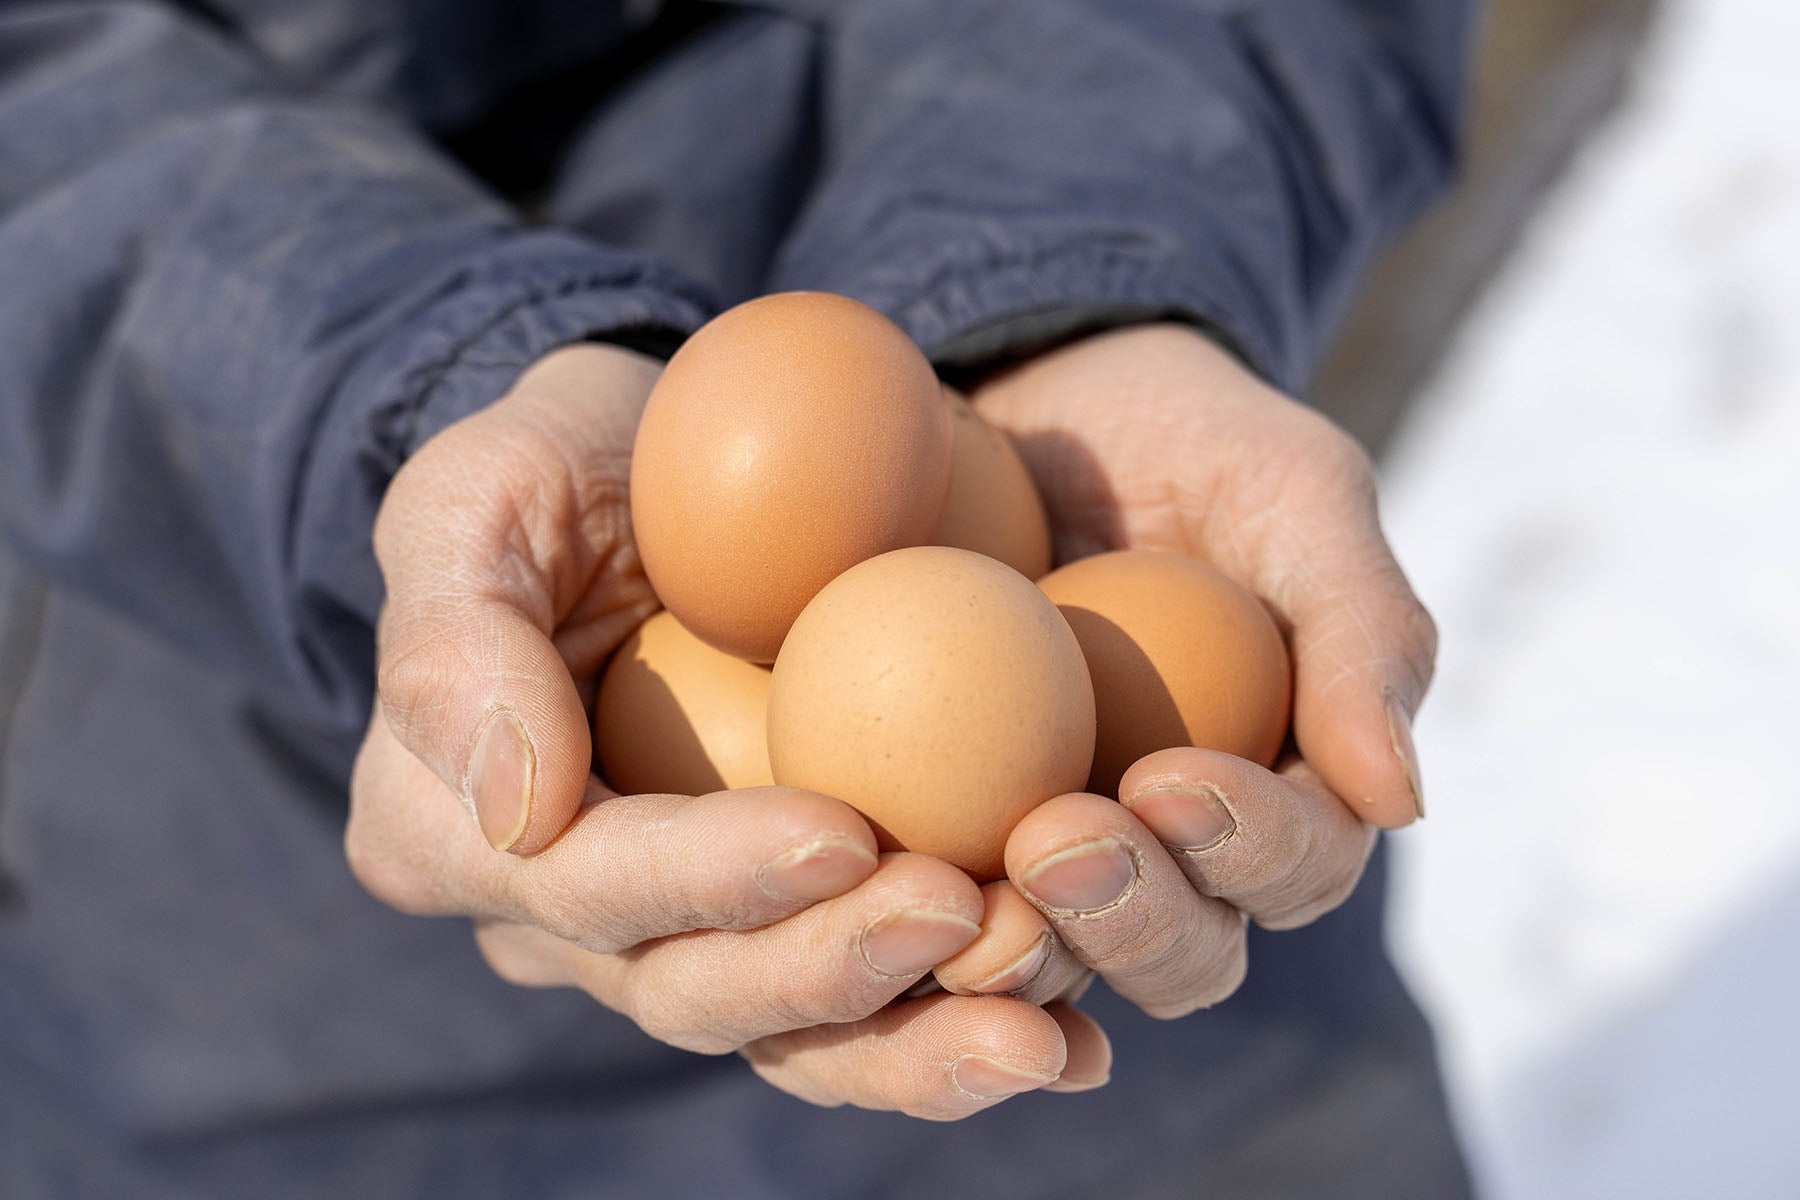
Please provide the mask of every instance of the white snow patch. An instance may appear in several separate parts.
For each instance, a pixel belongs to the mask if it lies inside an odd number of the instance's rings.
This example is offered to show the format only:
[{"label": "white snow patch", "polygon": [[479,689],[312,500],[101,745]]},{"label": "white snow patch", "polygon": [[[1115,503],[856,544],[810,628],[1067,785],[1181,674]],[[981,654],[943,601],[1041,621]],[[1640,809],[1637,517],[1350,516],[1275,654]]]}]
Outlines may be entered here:
[{"label": "white snow patch", "polygon": [[1737,1200],[1785,1200],[1800,1193],[1800,866],[1800,789],[1788,747],[1800,744],[1800,57],[1800,6],[1785,0],[1670,0],[1635,100],[1575,167],[1406,429],[1385,474],[1388,533],[1444,633],[1439,678],[1418,726],[1431,819],[1397,840],[1394,953],[1437,1023],[1453,1097],[1492,1200],[1728,1195]]}]

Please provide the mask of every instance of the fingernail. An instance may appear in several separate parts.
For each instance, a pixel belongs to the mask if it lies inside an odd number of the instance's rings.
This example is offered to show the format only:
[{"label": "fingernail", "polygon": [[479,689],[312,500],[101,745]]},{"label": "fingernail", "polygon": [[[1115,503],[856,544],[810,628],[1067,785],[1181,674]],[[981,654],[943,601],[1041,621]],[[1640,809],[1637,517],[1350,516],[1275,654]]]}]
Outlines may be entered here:
[{"label": "fingernail", "polygon": [[1056,1076],[1036,1074],[1006,1065],[985,1056],[966,1055],[957,1059],[952,1068],[953,1081],[958,1089],[968,1095],[982,1099],[1001,1098],[1040,1088],[1056,1080]]},{"label": "fingernail", "polygon": [[479,738],[472,759],[470,785],[480,829],[495,850],[509,851],[524,834],[531,811],[534,754],[522,727],[512,713],[502,710],[493,713]]},{"label": "fingernail", "polygon": [[766,894],[777,900],[815,902],[840,896],[867,877],[877,865],[876,855],[859,843],[838,837],[826,837],[795,847],[776,857],[757,870],[755,878]]},{"label": "fingernail", "polygon": [[1404,768],[1417,816],[1422,820],[1426,815],[1416,749],[1413,741],[1410,718],[1397,693],[1390,689],[1384,689],[1383,693],[1392,750]]},{"label": "fingernail", "polygon": [[1031,949],[1005,968],[979,983],[972,986],[971,990],[979,993],[990,994],[1016,991],[1026,985],[1042,971],[1048,960],[1051,948],[1051,935],[1047,932],[1040,936]]},{"label": "fingernail", "polygon": [[1219,789],[1208,783],[1191,787],[1150,789],[1131,798],[1125,806],[1149,827],[1162,843],[1182,850],[1195,852],[1215,849],[1236,832],[1237,824]]},{"label": "fingernail", "polygon": [[1093,1079],[1072,1079],[1067,1076],[1060,1077],[1055,1084],[1048,1085],[1047,1090],[1060,1093],[1080,1093],[1099,1089],[1110,1083],[1110,1073]]},{"label": "fingernail", "polygon": [[862,953],[869,966],[880,974],[897,977],[910,976],[930,969],[970,944],[980,932],[979,924],[957,915],[929,910],[912,909],[888,914],[872,922],[864,929],[861,939]]},{"label": "fingernail", "polygon": [[1107,839],[1082,844],[1046,857],[1027,871],[1019,882],[1035,897],[1049,907],[1079,913],[1096,911],[1114,905],[1123,899],[1135,881],[1136,869],[1134,859],[1118,841]]}]

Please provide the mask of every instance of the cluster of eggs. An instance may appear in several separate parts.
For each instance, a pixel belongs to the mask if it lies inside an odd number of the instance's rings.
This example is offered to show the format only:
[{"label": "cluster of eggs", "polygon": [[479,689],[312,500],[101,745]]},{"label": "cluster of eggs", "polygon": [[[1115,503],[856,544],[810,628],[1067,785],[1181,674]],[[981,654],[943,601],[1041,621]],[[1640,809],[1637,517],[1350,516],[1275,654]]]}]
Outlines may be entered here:
[{"label": "cluster of eggs", "polygon": [[787,292],[738,305],[696,332],[670,361],[645,409],[632,456],[631,503],[634,531],[646,574],[663,605],[616,653],[600,683],[595,743],[602,775],[621,791],[689,794],[777,783],[837,796],[868,817],[883,846],[932,853],[984,880],[1002,877],[1005,836],[1035,805],[1072,790],[1112,794],[1130,763],[1159,748],[1199,744],[1270,764],[1287,734],[1291,675],[1283,638],[1258,600],[1204,562],[1176,554],[1123,550],[1051,568],[1051,539],[1042,502],[1011,442],[939,381],[921,351],[883,315],[844,296]]}]

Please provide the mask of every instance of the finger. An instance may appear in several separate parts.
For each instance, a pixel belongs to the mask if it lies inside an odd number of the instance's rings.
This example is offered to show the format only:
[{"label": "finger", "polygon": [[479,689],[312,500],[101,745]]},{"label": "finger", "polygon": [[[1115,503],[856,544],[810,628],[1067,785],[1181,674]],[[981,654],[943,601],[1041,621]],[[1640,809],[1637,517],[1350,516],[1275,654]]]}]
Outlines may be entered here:
[{"label": "finger", "polygon": [[899,1111],[918,1118],[947,1121],[961,1119],[1019,1093],[1036,1090],[1056,1081],[1067,1063],[1062,1028],[1051,1014],[1024,1001],[1000,997],[963,997],[941,994],[887,1007],[860,1021],[798,1030],[753,1042],[742,1051],[759,1076],[782,1090],[819,1105]]},{"label": "finger", "polygon": [[591,735],[570,659],[584,672],[597,669],[601,645],[621,639],[655,604],[643,581],[605,593],[615,611],[582,613],[583,644],[559,646],[551,635],[576,604],[591,603],[589,584],[615,546],[628,537],[623,476],[610,483],[596,465],[620,457],[630,442],[629,406],[616,393],[648,388],[655,372],[645,359],[640,380],[610,357],[589,388],[572,380],[565,354],[556,370],[531,372],[503,401],[433,438],[395,477],[383,502],[373,541],[387,590],[377,632],[379,695],[399,740],[466,802],[490,845],[497,849],[534,854],[558,835],[582,803],[591,761]]},{"label": "finger", "polygon": [[936,859],[916,854],[889,854],[875,874],[850,893],[762,929],[746,932],[698,931],[649,943],[611,961],[625,964],[605,980],[611,990],[598,998],[628,1015],[658,1040],[702,1053],[726,1053],[762,1037],[799,1028],[861,1020],[903,993],[937,964],[964,947],[978,935],[981,895],[966,874]]},{"label": "finger", "polygon": [[1047,1085],[1044,1090],[1058,1092],[1077,1092],[1095,1090],[1109,1082],[1112,1057],[1110,1042],[1103,1030],[1091,1017],[1065,1002],[1047,1005],[1045,1009],[1062,1030],[1066,1047],[1065,1066],[1057,1081]]},{"label": "finger", "polygon": [[936,966],[935,977],[946,990],[961,995],[1009,995],[1042,1005],[1070,991],[1089,969],[1062,944],[1045,917],[1007,881],[1002,879],[982,886],[983,911],[980,936],[961,952]]},{"label": "finger", "polygon": [[490,968],[503,979],[517,986],[534,988],[579,987],[581,972],[579,957],[590,953],[536,927],[512,922],[484,919],[473,922],[473,932],[478,950]]},{"label": "finger", "polygon": [[597,952],[613,952],[648,940],[696,929],[758,927],[850,890],[877,868],[875,837],[859,814],[837,800],[796,789],[776,787],[717,793],[705,797],[643,796],[604,798],[598,783],[590,785],[593,801],[554,845],[530,859],[494,854],[441,782],[397,741],[377,712],[353,773],[345,848],[353,871],[367,890],[394,908],[423,915],[461,914],[532,923]]},{"label": "finger", "polygon": [[1156,752],[1136,762],[1122,777],[1120,792],[1123,805],[1153,833],[1201,894],[1226,900],[1266,928],[1281,929],[1301,926],[1336,908],[1354,890],[1375,842],[1375,828],[1357,819],[1299,759],[1276,772],[1219,751],[1183,748]]},{"label": "finger", "polygon": [[1088,966],[1105,977],[1111,987],[1154,1017],[1177,1017],[1222,1000],[1242,982],[1247,958],[1243,915],[1226,902],[1199,894],[1154,836],[1125,808],[1101,796],[1076,792],[1053,799],[1026,815],[1010,836],[1005,850],[1008,872],[1016,887],[1044,913],[1062,941]]},{"label": "finger", "polygon": [[[1294,732],[1302,755],[1360,818],[1389,829],[1404,826],[1424,813],[1423,792],[1410,725],[1432,677],[1437,643],[1436,626],[1413,592],[1380,529],[1373,475],[1365,454],[1349,438],[1312,413],[1299,417],[1307,447],[1274,496],[1257,493],[1256,504],[1266,517],[1226,532],[1215,521],[1206,552],[1270,603],[1289,630],[1295,666]],[[1283,400],[1295,414],[1305,412]]]},{"label": "finger", "polygon": [[917,854],[889,854],[877,872],[852,892],[771,926],[749,932],[697,931],[645,944],[626,954],[597,955],[533,926],[490,921],[477,924],[476,941],[495,972],[522,986],[580,986],[605,1006],[629,1016],[654,1038],[687,1050],[713,1054],[730,1052],[757,1038],[802,1027],[862,1019],[900,995],[936,963],[960,950],[978,934],[981,897],[966,875],[941,861]]},{"label": "finger", "polygon": [[[625,1013],[638,968],[617,956],[596,956],[533,927],[490,921],[476,923],[475,938],[481,954],[495,972],[514,985],[540,988],[570,986],[583,988],[607,1007]],[[1067,1050],[1065,1063],[1058,1079],[1045,1085],[1048,1090],[1068,1092],[1093,1090],[1109,1080],[1112,1054],[1109,1041],[1099,1025],[1067,1003],[1054,1003],[1045,1009],[1062,1031]],[[675,1037],[650,1025],[645,1031],[669,1043],[708,1054],[738,1048],[744,1042],[734,1042],[729,1046],[693,1037],[688,1029]],[[708,979],[708,990],[720,994],[740,989],[746,981],[740,977]],[[803,1016],[780,1031],[841,1022],[812,1020]],[[842,1020],[856,1020],[874,1013],[885,1000]],[[740,994],[755,996],[760,990],[752,987]],[[635,984],[643,990],[641,974]]]}]

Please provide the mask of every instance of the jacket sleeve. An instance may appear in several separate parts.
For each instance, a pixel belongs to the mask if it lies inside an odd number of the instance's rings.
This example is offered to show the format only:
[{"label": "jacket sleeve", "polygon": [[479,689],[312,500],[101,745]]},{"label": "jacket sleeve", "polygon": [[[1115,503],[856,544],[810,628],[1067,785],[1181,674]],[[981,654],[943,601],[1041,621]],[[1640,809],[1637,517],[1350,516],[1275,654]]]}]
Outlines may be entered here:
[{"label": "jacket sleeve", "polygon": [[495,399],[527,363],[559,344],[626,329],[681,334],[705,319],[707,297],[652,261],[561,234],[529,228],[410,132],[368,109],[297,93],[221,31],[166,4],[9,5],[0,14],[0,495],[0,533],[36,567],[304,713],[345,724],[365,713],[373,677],[370,625],[382,593],[369,542],[375,511],[391,473],[431,433]]},{"label": "jacket sleeve", "polygon": [[774,285],[849,292],[890,313],[944,365],[1079,331],[1078,326],[1160,316],[1187,319],[1213,329],[1264,374],[1291,391],[1306,382],[1371,252],[1441,189],[1453,167],[1475,0],[924,0],[815,2],[797,5],[823,22],[828,43],[823,178],[777,259]]}]

